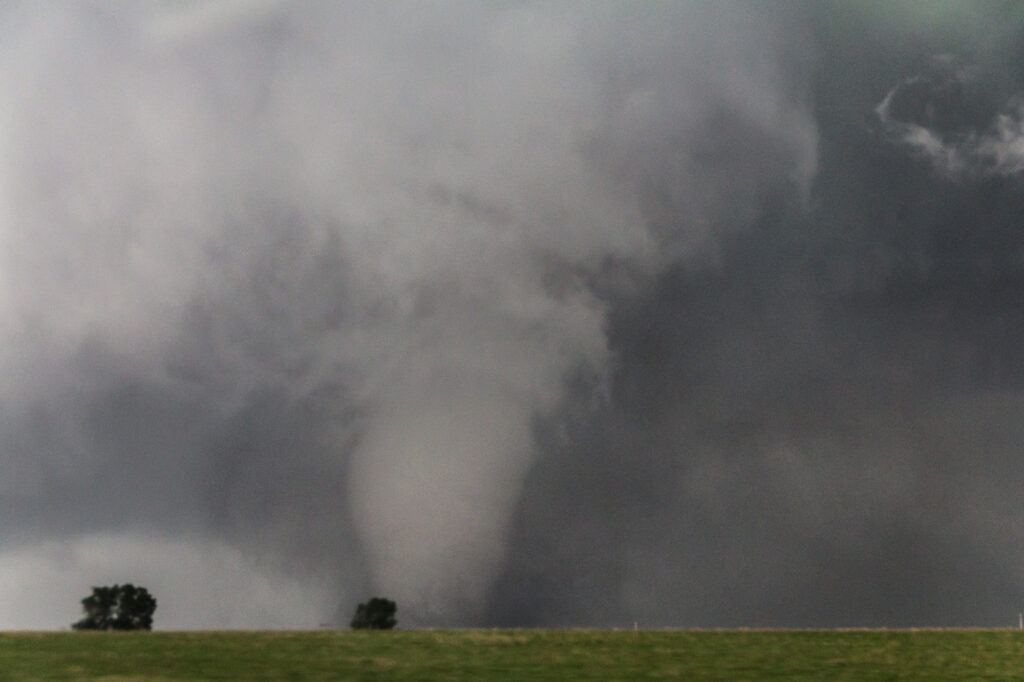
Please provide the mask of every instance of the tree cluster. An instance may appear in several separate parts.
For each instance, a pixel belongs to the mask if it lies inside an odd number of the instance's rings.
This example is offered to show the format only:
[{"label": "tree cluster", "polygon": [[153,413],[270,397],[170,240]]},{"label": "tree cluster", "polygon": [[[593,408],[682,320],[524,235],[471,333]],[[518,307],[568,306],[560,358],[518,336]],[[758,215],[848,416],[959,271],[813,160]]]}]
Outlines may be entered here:
[{"label": "tree cluster", "polygon": [[[129,584],[94,587],[91,595],[82,599],[81,603],[85,616],[70,626],[76,630],[151,630],[157,602],[147,589]],[[390,630],[398,624],[395,616],[397,609],[395,602],[385,598],[373,597],[368,602],[359,604],[350,624],[352,629]]]},{"label": "tree cluster", "polygon": [[350,624],[352,629],[369,629],[386,630],[394,628],[397,623],[395,616],[396,610],[396,602],[383,598],[374,597],[365,603],[360,603]]},{"label": "tree cluster", "polygon": [[76,630],[151,630],[153,617],[157,604],[156,600],[144,587],[137,587],[129,583],[124,585],[116,585],[105,587],[94,587],[91,595],[81,600],[85,616],[71,627]]}]

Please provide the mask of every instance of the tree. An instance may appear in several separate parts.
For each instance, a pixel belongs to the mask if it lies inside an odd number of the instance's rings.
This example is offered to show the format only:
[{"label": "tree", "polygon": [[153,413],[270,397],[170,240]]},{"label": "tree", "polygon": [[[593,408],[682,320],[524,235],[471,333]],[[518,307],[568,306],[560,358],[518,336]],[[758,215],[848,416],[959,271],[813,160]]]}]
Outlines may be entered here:
[{"label": "tree", "polygon": [[374,629],[385,630],[394,628],[397,623],[395,618],[396,608],[395,602],[387,599],[374,597],[366,603],[360,603],[350,624],[352,629]]},{"label": "tree", "polygon": [[156,600],[144,587],[137,587],[131,584],[106,587],[93,587],[92,595],[80,600],[86,616],[71,626],[74,630],[151,630],[153,617],[157,604]]}]

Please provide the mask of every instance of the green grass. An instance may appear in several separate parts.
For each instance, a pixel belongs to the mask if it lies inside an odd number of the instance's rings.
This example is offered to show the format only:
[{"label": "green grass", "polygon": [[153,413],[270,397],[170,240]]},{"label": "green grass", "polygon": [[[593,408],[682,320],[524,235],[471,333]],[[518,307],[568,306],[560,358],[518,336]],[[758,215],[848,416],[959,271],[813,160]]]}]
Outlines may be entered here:
[{"label": "green grass", "polygon": [[809,680],[1024,680],[1024,632],[1006,630],[710,631],[482,630],[347,632],[321,631],[312,632],[0,633],[0,680],[22,682],[34,680],[102,680],[106,682],[144,680]]}]

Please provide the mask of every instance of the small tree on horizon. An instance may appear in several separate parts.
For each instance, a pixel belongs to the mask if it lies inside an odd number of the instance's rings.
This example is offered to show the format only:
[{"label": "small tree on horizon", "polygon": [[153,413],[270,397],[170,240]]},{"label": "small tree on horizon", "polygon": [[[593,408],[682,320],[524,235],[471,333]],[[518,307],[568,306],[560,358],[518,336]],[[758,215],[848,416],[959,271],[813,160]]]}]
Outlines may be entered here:
[{"label": "small tree on horizon", "polygon": [[157,604],[156,600],[144,587],[137,587],[129,583],[124,585],[115,585],[107,587],[94,587],[91,595],[81,600],[85,617],[70,626],[76,630],[151,630],[153,617]]},{"label": "small tree on horizon", "polygon": [[359,604],[350,624],[352,629],[369,629],[388,630],[394,628],[397,623],[395,616],[397,608],[395,602],[384,598],[373,597],[368,602]]}]

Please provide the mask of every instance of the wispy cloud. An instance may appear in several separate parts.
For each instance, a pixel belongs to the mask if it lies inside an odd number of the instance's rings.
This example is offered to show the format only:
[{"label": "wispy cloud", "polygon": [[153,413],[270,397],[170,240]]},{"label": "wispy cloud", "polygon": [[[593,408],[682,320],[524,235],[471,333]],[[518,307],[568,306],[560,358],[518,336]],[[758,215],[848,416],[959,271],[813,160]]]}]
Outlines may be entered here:
[{"label": "wispy cloud", "polygon": [[[1024,104],[1011,102],[984,128],[976,128],[967,124],[956,130],[944,131],[913,120],[902,120],[892,112],[894,98],[900,97],[908,86],[928,88],[933,86],[928,80],[920,78],[910,78],[892,88],[875,110],[885,132],[892,140],[901,144],[932,163],[937,170],[951,177],[966,175],[1013,175],[1024,169]],[[942,101],[927,103],[927,110],[933,114],[935,108],[944,106]],[[961,74],[960,78],[969,78]],[[943,86],[934,86],[938,90]]]}]

